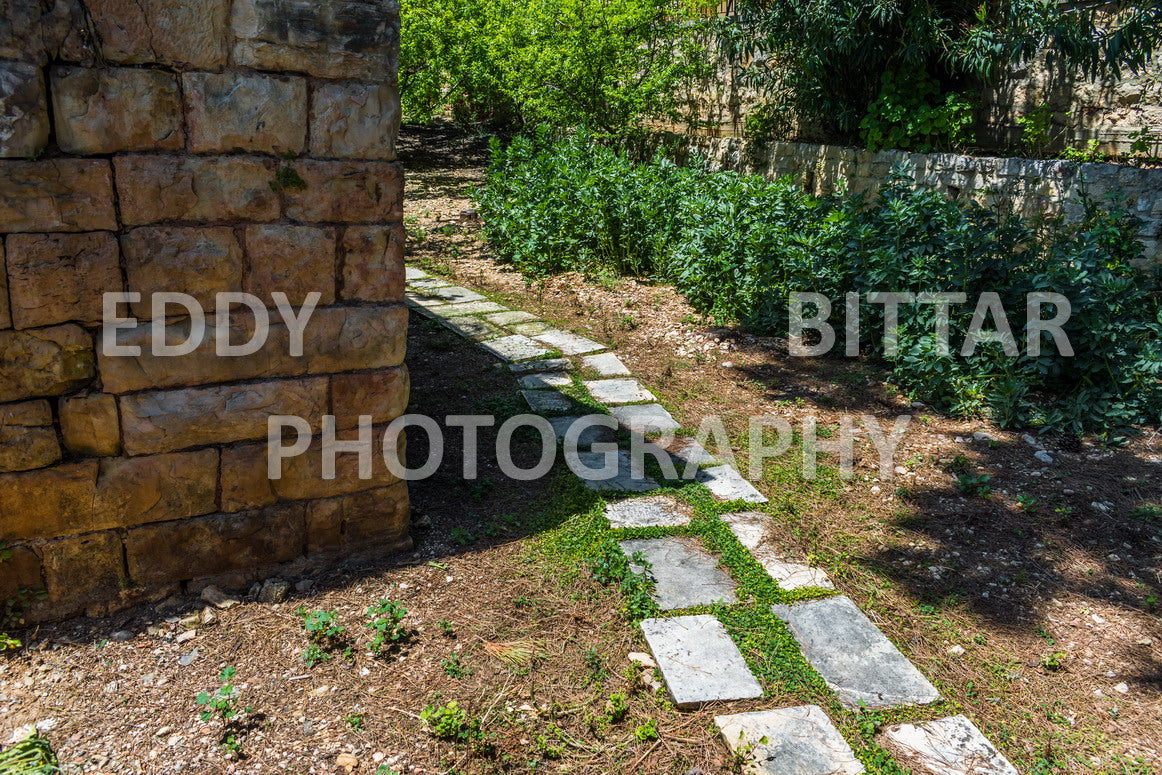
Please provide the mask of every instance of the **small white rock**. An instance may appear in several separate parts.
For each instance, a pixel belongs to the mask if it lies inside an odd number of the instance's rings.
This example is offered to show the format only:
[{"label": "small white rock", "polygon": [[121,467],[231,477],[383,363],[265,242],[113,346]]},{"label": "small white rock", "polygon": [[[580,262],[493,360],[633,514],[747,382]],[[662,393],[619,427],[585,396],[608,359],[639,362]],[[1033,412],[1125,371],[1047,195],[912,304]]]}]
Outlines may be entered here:
[{"label": "small white rock", "polygon": [[960,645],[955,645],[947,650],[947,654],[951,656],[958,657],[963,655],[966,653],[966,649]]}]

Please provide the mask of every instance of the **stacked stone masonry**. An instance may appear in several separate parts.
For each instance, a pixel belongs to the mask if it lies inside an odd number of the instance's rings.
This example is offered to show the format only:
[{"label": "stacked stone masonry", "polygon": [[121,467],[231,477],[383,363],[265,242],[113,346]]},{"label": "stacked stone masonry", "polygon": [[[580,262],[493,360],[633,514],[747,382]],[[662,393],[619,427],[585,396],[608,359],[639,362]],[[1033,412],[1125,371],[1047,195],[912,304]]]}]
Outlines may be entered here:
[{"label": "stacked stone masonry", "polygon": [[[11,554],[0,569],[0,599],[23,598],[27,622],[109,611],[169,593],[182,584],[244,584],[283,563],[306,563],[323,554],[409,546],[407,486],[379,465],[369,480],[357,477],[357,455],[339,455],[337,477],[323,479],[319,452],[322,416],[335,415],[339,438],[353,434],[363,414],[380,429],[407,408],[401,169],[396,161],[398,4],[395,0],[49,0],[0,3],[0,539]],[[165,357],[151,350],[152,293],[188,293],[206,310],[204,343],[185,356]],[[267,478],[267,420],[278,413],[307,419],[315,437],[310,452],[286,462],[281,480]],[[231,308],[228,342],[245,342],[266,317],[270,334],[258,352],[240,358],[216,355],[215,301],[221,292],[245,292],[262,299],[266,309]],[[108,354],[102,346],[103,293],[140,293],[140,301],[119,306],[117,315],[138,320],[117,331],[116,344],[141,348],[136,356]],[[301,356],[291,354],[292,335],[276,306],[278,292],[296,309],[314,292],[319,304],[303,331]],[[183,341],[193,325],[181,307],[169,307],[164,325],[168,342]]]}]

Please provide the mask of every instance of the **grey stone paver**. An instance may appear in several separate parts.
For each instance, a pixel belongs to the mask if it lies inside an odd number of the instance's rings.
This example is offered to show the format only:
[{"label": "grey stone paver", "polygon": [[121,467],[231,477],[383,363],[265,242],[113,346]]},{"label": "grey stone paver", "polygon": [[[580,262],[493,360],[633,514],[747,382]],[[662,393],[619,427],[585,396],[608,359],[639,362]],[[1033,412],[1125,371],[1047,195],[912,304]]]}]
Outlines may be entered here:
[{"label": "grey stone paver", "polygon": [[768,500],[756,488],[729,465],[722,465],[702,469],[696,474],[695,481],[703,484],[718,498],[725,501],[741,500],[753,503],[764,503]]},{"label": "grey stone paver", "polygon": [[[611,429],[597,425],[588,425],[585,429],[581,431],[577,439],[577,448],[589,447],[596,443],[607,443],[615,440],[615,434]],[[559,442],[563,442],[570,427],[581,418],[576,416],[548,418]]]},{"label": "grey stone paver", "polygon": [[721,623],[711,615],[645,619],[641,623],[642,630],[674,704],[680,709],[691,709],[712,701],[732,701],[762,696],[761,687],[750,671],[744,659]]},{"label": "grey stone paver", "polygon": [[[691,537],[669,537],[621,541],[620,546],[627,557],[640,553],[649,565],[647,574],[655,583],[650,595],[661,610],[672,610],[716,603],[736,603],[737,599],[735,582],[719,565],[717,559],[707,552],[699,540]],[[633,563],[630,568],[637,574],[646,569]]]},{"label": "grey stone paver", "polygon": [[549,325],[541,321],[529,321],[508,325],[509,329],[516,333],[532,337],[549,330]]},{"label": "grey stone paver", "polygon": [[519,335],[512,335],[481,343],[482,347],[506,361],[516,361],[532,359],[550,352],[529,338]]},{"label": "grey stone paver", "polygon": [[528,322],[536,320],[536,316],[530,313],[522,311],[513,311],[509,311],[501,312],[485,315],[485,319],[489,322],[501,326],[509,326],[516,323]]},{"label": "grey stone paver", "polygon": [[610,414],[616,418],[622,426],[635,433],[644,434],[671,431],[677,430],[680,426],[669,413],[659,404],[646,404],[644,405],[618,406],[610,408]]},{"label": "grey stone paver", "polygon": [[619,450],[616,454],[616,464],[612,476],[605,476],[606,453],[578,451],[576,460],[590,472],[575,472],[589,489],[600,492],[644,492],[659,489],[658,483],[643,472],[642,477],[634,477],[629,452],[625,450]]},{"label": "grey stone paver", "polygon": [[618,501],[608,504],[605,509],[605,515],[612,528],[671,527],[689,524],[690,518],[688,511],[672,498],[664,495],[644,498],[635,498]]},{"label": "grey stone paver", "polygon": [[656,397],[642,386],[636,379],[605,379],[601,380],[585,381],[583,384],[595,400],[606,405],[626,404],[647,401],[656,401]]},{"label": "grey stone paver", "polygon": [[698,442],[693,439],[682,437],[678,437],[665,448],[677,465],[680,475],[683,468],[688,465],[701,466],[717,464],[717,459]]},{"label": "grey stone paver", "polygon": [[496,302],[486,301],[471,301],[422,307],[420,307],[432,316],[444,318],[468,315],[478,315],[484,313],[493,313],[507,309]]},{"label": "grey stone paver", "polygon": [[806,659],[837,694],[843,705],[859,708],[861,701],[869,707],[880,708],[929,703],[939,700],[939,693],[917,669],[846,596],[837,596],[789,605],[772,605],[772,612],[788,624]]},{"label": "grey stone paver", "polygon": [[629,376],[631,372],[615,353],[601,353],[595,355],[583,356],[581,360],[583,367],[590,369],[601,377]]},{"label": "grey stone paver", "polygon": [[429,277],[428,273],[418,267],[406,266],[405,269],[405,277],[406,281],[410,281],[419,279]]},{"label": "grey stone paver", "polygon": [[408,279],[406,284],[409,290],[420,293],[424,293],[433,288],[452,286],[454,284],[439,277],[431,276],[421,278],[413,279]]},{"label": "grey stone paver", "polygon": [[576,355],[605,349],[604,345],[581,336],[557,329],[549,329],[532,337],[537,340],[557,350],[566,355]]},{"label": "grey stone paver", "polygon": [[555,390],[520,390],[533,412],[556,413],[568,412],[576,409],[576,404],[567,396]]},{"label": "grey stone paver", "polygon": [[930,722],[918,724],[901,724],[888,727],[881,735],[879,742],[896,756],[902,764],[916,773],[926,773],[930,775],[1018,775],[1018,770],[998,751],[969,719],[961,714]]},{"label": "grey stone paver", "polygon": [[727,746],[745,759],[744,772],[756,775],[857,775],[865,770],[850,747],[822,709],[814,705],[718,716],[715,721]]},{"label": "grey stone paver", "polygon": [[509,369],[515,374],[524,374],[555,371],[568,371],[572,369],[573,365],[568,359],[562,358],[541,358],[539,359],[510,364]]},{"label": "grey stone paver", "polygon": [[435,288],[430,288],[409,294],[409,298],[421,306],[430,307],[454,303],[474,301],[484,301],[485,297],[481,294],[459,286],[446,286]]},{"label": "grey stone paver", "polygon": [[806,587],[833,589],[833,585],[825,572],[807,565],[793,562],[765,543],[766,537],[766,527],[771,518],[766,514],[759,512],[738,512],[720,515],[721,520],[727,524],[743,546],[748,549],[755,558],[782,589],[791,590]]},{"label": "grey stone paver", "polygon": [[483,341],[500,337],[505,333],[500,329],[472,316],[460,316],[440,320],[444,325],[465,337],[477,341]]},{"label": "grey stone paver", "polygon": [[572,384],[572,379],[566,372],[539,372],[522,376],[518,378],[518,382],[522,388],[531,389],[537,389],[556,388],[568,386]]}]

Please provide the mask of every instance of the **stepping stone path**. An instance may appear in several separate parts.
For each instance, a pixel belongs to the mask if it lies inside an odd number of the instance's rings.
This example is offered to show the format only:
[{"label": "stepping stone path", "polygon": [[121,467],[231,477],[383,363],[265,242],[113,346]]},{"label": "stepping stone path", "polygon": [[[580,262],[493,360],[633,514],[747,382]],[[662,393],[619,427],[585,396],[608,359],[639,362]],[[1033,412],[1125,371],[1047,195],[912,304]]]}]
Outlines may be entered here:
[{"label": "stepping stone path", "polygon": [[720,568],[717,559],[708,553],[698,539],[687,537],[671,537],[669,538],[629,540],[619,543],[628,559],[640,554],[648,564],[648,569],[631,562],[631,570],[639,574],[645,572],[655,583],[650,595],[661,610],[673,610],[722,602],[737,603],[736,584],[724,570]]},{"label": "stepping stone path", "polygon": [[931,775],[1018,775],[1018,771],[1004,756],[1000,754],[969,719],[962,714],[922,724],[902,724],[889,727],[880,735],[879,743],[895,754],[902,764],[916,773],[927,773]]},{"label": "stepping stone path", "polygon": [[727,524],[740,543],[745,547],[782,589],[791,590],[806,587],[833,589],[833,585],[826,573],[819,569],[802,564],[790,562],[776,551],[764,543],[770,517],[763,512],[739,512],[720,515],[721,520]]},{"label": "stepping stone path", "polygon": [[808,662],[837,694],[841,704],[858,709],[862,703],[871,708],[887,708],[905,705],[921,705],[937,701],[941,697],[937,691],[917,669],[846,596],[838,596],[790,605],[774,605],[771,610],[788,625]]},{"label": "stepping stone path", "polygon": [[[414,312],[438,321],[507,363],[534,412],[557,415],[579,407],[558,389],[573,383],[569,373],[579,364],[588,378],[584,386],[597,401],[606,405],[618,426],[638,435],[674,433],[680,425],[656,400],[652,393],[634,379],[623,361],[597,341],[549,326],[528,312],[513,310],[417,268],[407,267],[405,301]],[[928,704],[939,699],[939,693],[847,597],[838,596],[771,608],[788,625],[808,661],[849,708]],[[640,625],[675,706],[687,710],[712,701],[728,702],[762,697],[761,687],[722,624],[712,615],[646,619]],[[856,775],[864,770],[823,710],[815,705],[719,716],[715,720],[728,747],[749,759],[746,771],[763,775]],[[934,721],[892,726],[882,732],[878,741],[918,775],[1014,775],[1018,773],[964,715]],[[641,551],[655,580],[654,600],[665,610],[736,599],[736,584],[695,538],[673,537],[622,541],[627,556]],[[735,536],[783,589],[833,588],[823,571],[790,561],[765,541],[770,516],[757,511],[721,515]],[[767,499],[731,466],[721,465],[696,441],[678,436],[663,442],[681,476],[687,467],[718,499],[763,503]],[[606,453],[589,451],[593,443],[614,441],[613,429],[590,425],[579,435],[577,459],[594,473],[578,473],[587,487],[601,493],[634,494],[659,489],[658,483],[645,474],[633,477],[628,450],[617,450],[614,476],[602,480],[586,479],[605,468]],[[605,512],[612,528],[679,527],[689,523],[690,513],[666,495],[610,502]],[[555,416],[548,418],[560,442],[580,416]]]},{"label": "stepping stone path", "polygon": [[641,629],[663,676],[663,680],[674,704],[680,709],[692,709],[711,701],[731,701],[760,697],[763,691],[720,621],[710,615],[644,619],[641,623]]},{"label": "stepping stone path", "polygon": [[758,775],[857,775],[865,770],[850,747],[821,708],[814,705],[721,716],[714,719],[727,746],[747,762],[744,771]]}]

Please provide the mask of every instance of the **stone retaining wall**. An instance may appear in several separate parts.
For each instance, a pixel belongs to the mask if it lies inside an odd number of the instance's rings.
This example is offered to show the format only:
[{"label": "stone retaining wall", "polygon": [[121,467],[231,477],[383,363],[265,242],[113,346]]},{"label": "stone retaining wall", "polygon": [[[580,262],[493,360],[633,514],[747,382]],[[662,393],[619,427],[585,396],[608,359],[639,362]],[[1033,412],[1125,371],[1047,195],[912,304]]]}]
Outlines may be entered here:
[{"label": "stone retaining wall", "polygon": [[1016,158],[978,157],[946,153],[921,154],[898,151],[872,152],[855,148],[830,145],[777,142],[761,145],[737,138],[656,133],[632,149],[642,157],[661,147],[674,147],[673,155],[682,162],[694,153],[707,159],[712,168],[764,175],[771,178],[791,176],[806,190],[819,194],[832,193],[843,179],[851,192],[875,191],[897,165],[902,165],[921,186],[938,190],[954,197],[970,197],[992,207],[1008,207],[1027,217],[1058,213],[1074,219],[1083,212],[1082,194],[1101,202],[1108,193],[1125,195],[1131,210],[1142,220],[1141,236],[1147,259],[1162,263],[1162,169],[1146,169],[1110,164],[1096,164]]},{"label": "stone retaining wall", "polygon": [[[322,415],[335,415],[340,437],[353,435],[361,414],[381,426],[405,411],[409,379],[403,363],[407,320],[403,299],[402,173],[394,157],[399,114],[396,74],[399,21],[396,0],[47,0],[0,5],[0,537],[12,554],[0,564],[0,600],[23,598],[26,621],[99,613],[211,580],[239,586],[286,563],[329,552],[408,546],[408,490],[379,463],[370,480],[357,477],[355,454],[339,455],[337,477],[323,479],[319,451]],[[189,294],[206,309],[206,339],[192,354],[164,358],[150,346],[150,295],[160,290]],[[214,305],[219,292],[251,292],[269,308],[270,336],[256,354],[240,357],[216,356]],[[287,461],[282,478],[272,482],[266,471],[267,418],[276,413],[307,418],[316,437],[309,453]],[[117,335],[119,344],[141,346],[138,356],[106,354],[101,330],[105,292],[140,292],[141,301],[119,306],[119,316],[139,319]],[[278,291],[297,309],[311,291],[321,296],[304,331],[301,356],[291,355],[292,337],[271,295]],[[247,341],[256,321],[236,305],[229,323],[232,343]],[[181,341],[192,325],[188,317],[166,317],[169,341]]]}]

